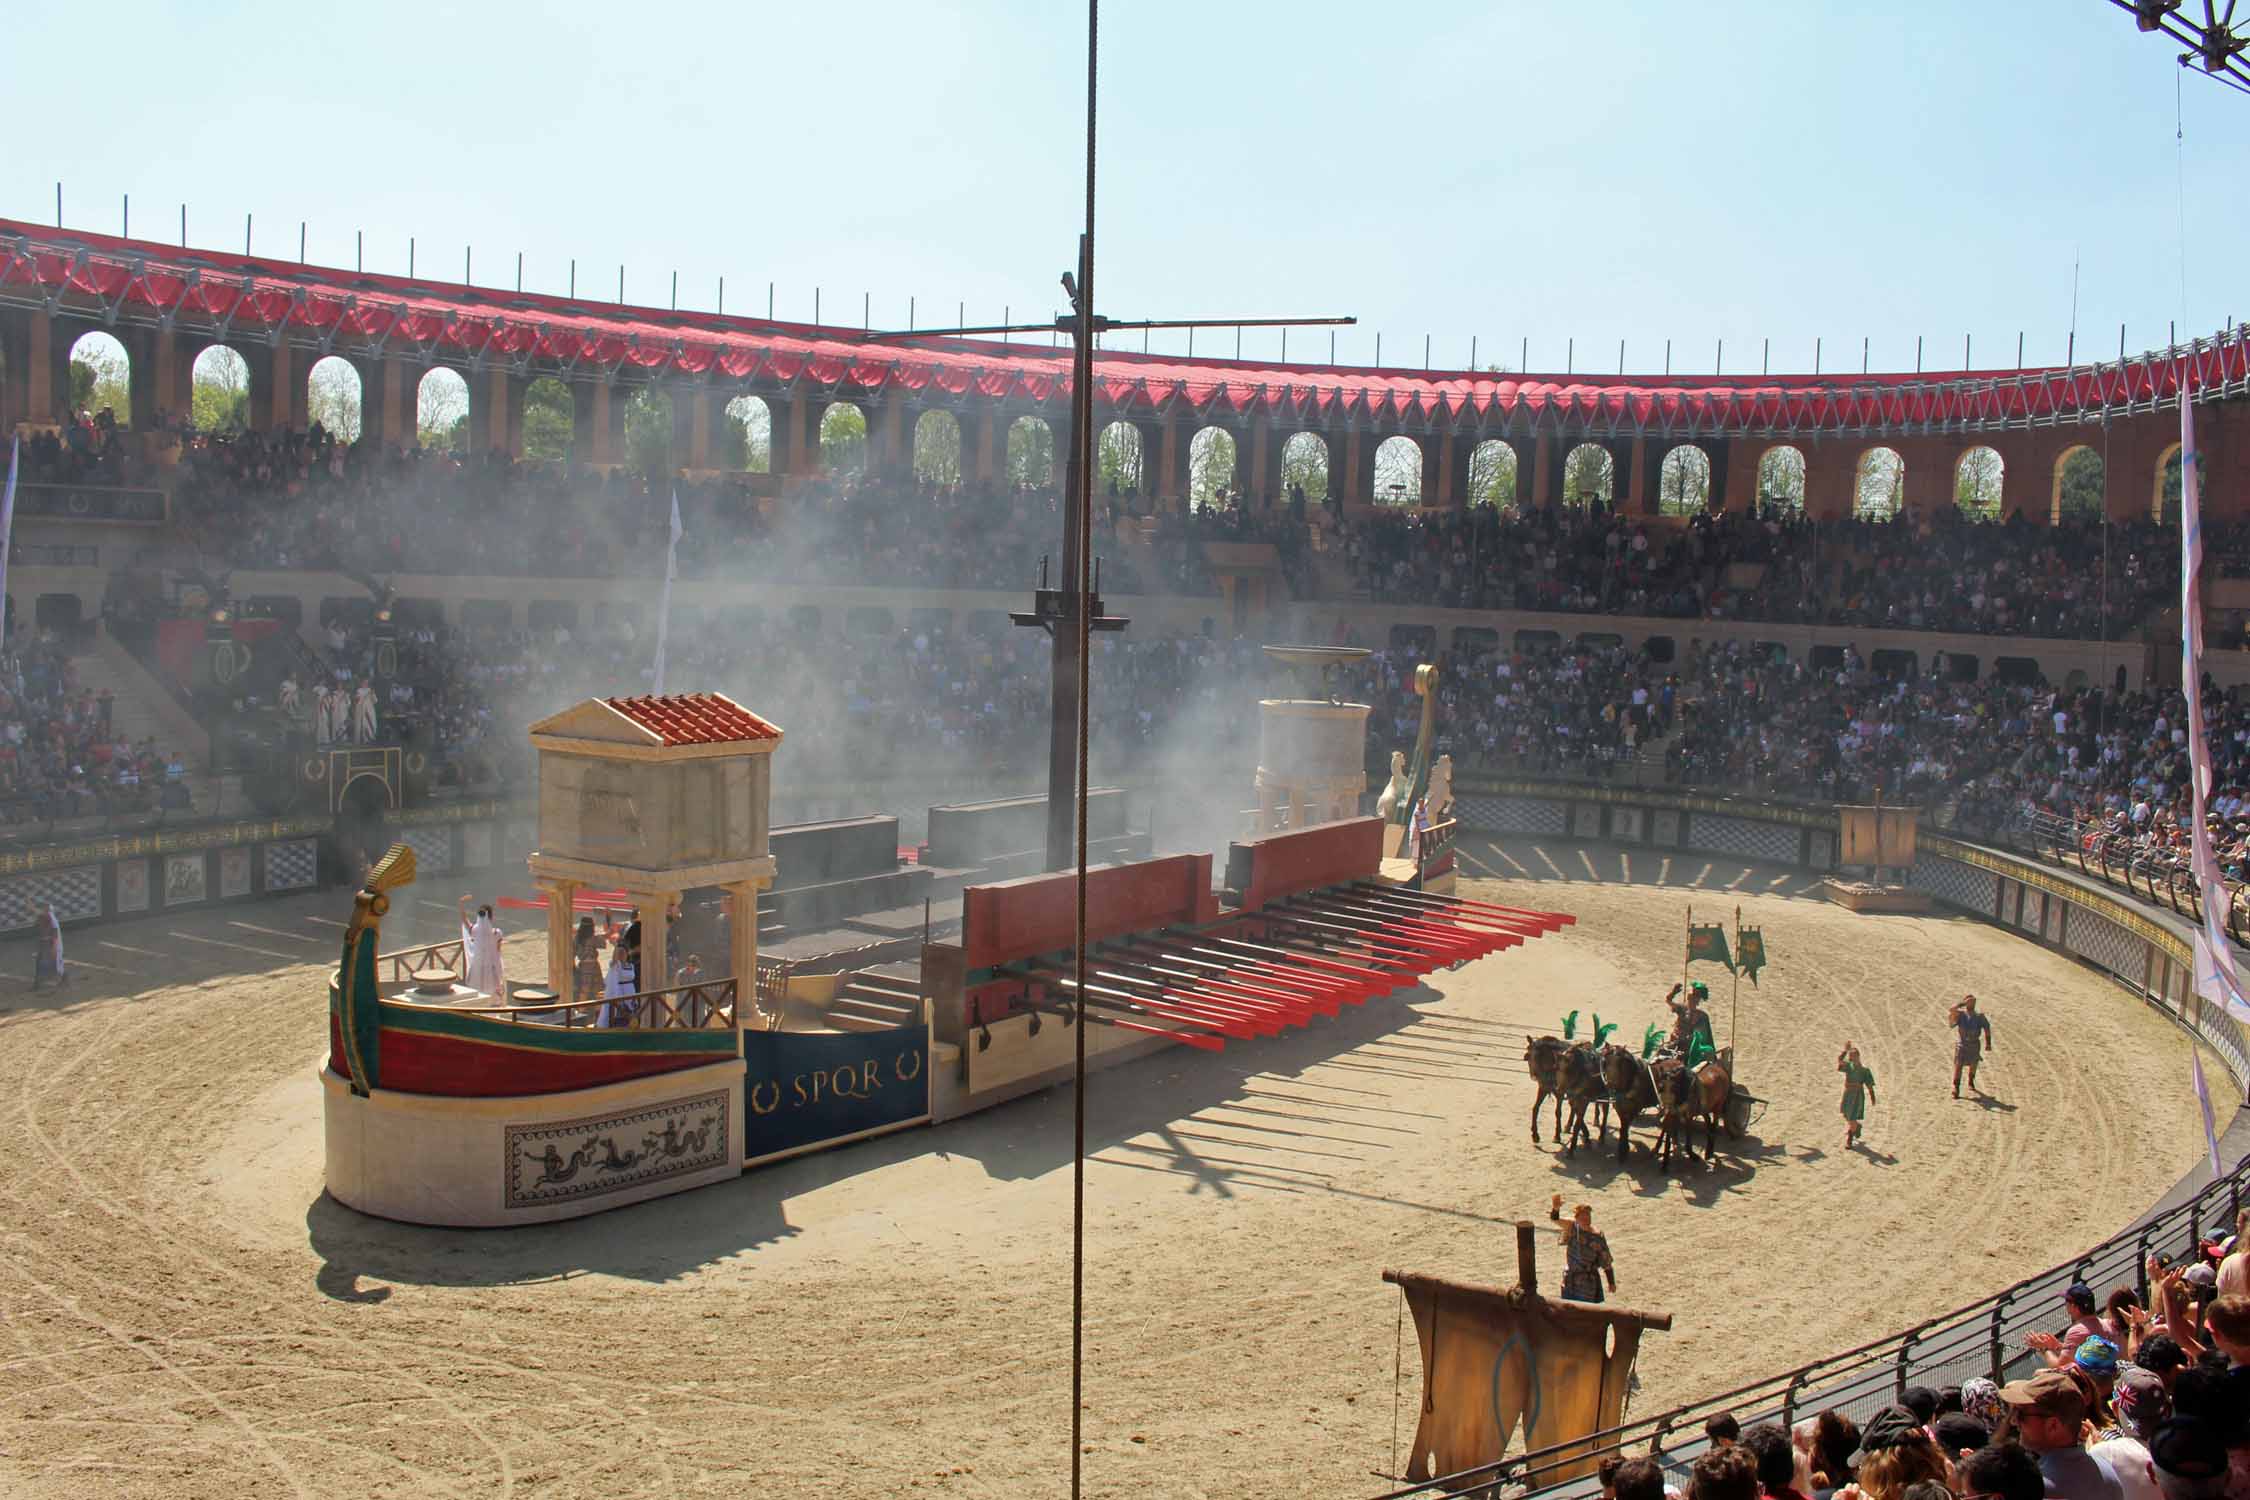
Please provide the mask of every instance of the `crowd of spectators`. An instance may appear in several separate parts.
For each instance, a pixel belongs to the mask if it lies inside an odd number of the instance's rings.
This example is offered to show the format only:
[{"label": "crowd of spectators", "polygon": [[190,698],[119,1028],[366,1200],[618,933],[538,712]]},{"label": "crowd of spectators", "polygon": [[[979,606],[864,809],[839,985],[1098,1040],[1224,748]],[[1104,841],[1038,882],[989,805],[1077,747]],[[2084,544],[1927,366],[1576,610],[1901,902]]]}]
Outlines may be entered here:
[{"label": "crowd of spectators", "polygon": [[185,762],[148,738],[136,744],[115,731],[111,694],[86,690],[78,681],[63,640],[51,631],[40,631],[0,652],[0,823],[12,828],[43,827],[59,819],[192,809]]},{"label": "crowd of spectators", "polygon": [[2236,1500],[2250,1492],[2250,1249],[2240,1222],[2233,1238],[2203,1244],[2176,1264],[2153,1256],[2145,1267],[2149,1296],[2122,1285],[2102,1301],[2082,1282],[2065,1289],[2056,1332],[2033,1333],[2022,1351],[2023,1374],[2003,1384],[1982,1376],[1944,1387],[1902,1386],[1897,1400],[1855,1421],[1841,1409],[1825,1409],[1787,1426],[1765,1423],[1743,1431],[1732,1413],[1717,1413],[1705,1422],[1706,1445],[1681,1490],[1670,1487],[1656,1458],[1615,1456],[1600,1461],[1601,1500]]},{"label": "crowd of spectators", "polygon": [[[1127,545],[1118,528],[1147,508],[1136,493],[1110,486],[1098,494],[1094,541],[1108,593],[1216,594],[1208,543],[1271,544],[1292,597],[1316,597],[1326,580],[1380,603],[2123,640],[2167,600],[2177,577],[2176,533],[2151,523],[1978,524],[1949,509],[1879,521],[1810,522],[1794,511],[1700,514],[1687,523],[1624,515],[1600,504],[1321,517],[1339,571],[1323,574],[1302,490],[1264,499],[1222,490],[1211,505],[1156,512],[1141,545]],[[188,437],[174,499],[177,522],[214,558],[236,566],[578,577],[654,576],[662,572],[670,495],[678,493],[683,519],[681,576],[892,587],[1023,590],[1058,551],[1062,524],[1054,487],[842,473],[799,484],[780,507],[754,492],[749,478],[654,480],[619,470],[337,440],[315,423],[307,430]],[[2250,540],[2215,527],[2213,555],[2250,557]],[[92,423],[75,427],[57,462],[102,437]]]},{"label": "crowd of spectators", "polygon": [[148,486],[156,481],[138,446],[121,431],[113,410],[105,406],[98,411],[81,410],[56,429],[36,429],[22,442],[20,482],[62,486]]}]

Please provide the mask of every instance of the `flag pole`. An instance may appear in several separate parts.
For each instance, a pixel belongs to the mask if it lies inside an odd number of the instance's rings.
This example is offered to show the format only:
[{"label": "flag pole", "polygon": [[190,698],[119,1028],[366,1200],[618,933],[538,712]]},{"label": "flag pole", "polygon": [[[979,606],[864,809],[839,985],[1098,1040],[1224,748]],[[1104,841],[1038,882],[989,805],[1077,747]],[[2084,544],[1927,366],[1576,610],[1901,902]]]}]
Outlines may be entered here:
[{"label": "flag pole", "polygon": [[1740,908],[1738,903],[1735,909],[1736,930],[1735,935],[1733,989],[1730,1005],[1729,1050],[1732,1055],[1736,1044],[1736,1027],[1739,1005],[1739,988],[1742,968]]},{"label": "flag pole", "polygon": [[1686,924],[1683,947],[1683,975],[1681,988],[1684,995],[1688,981],[1689,961],[1692,951],[1692,901],[1687,906]]}]

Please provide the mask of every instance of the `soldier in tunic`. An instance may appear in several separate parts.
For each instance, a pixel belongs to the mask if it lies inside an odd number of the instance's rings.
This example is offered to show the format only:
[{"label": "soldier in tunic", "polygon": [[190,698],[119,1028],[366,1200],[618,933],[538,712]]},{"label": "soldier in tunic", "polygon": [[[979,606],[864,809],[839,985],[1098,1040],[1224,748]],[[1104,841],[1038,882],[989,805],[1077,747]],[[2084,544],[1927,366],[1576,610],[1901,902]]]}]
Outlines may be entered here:
[{"label": "soldier in tunic", "polygon": [[1956,1033],[1952,1096],[1957,1099],[1961,1096],[1962,1074],[1966,1070],[1971,1093],[1981,1093],[1977,1086],[1976,1073],[1984,1051],[1992,1047],[1992,1028],[1988,1017],[1978,1011],[1974,994],[1966,995],[1948,1010],[1948,1024]]},{"label": "soldier in tunic", "polygon": [[1854,1044],[1847,1042],[1837,1064],[1837,1070],[1844,1075],[1845,1083],[1840,1109],[1848,1124],[1845,1145],[1847,1149],[1857,1143],[1862,1132],[1867,1105],[1874,1099],[1875,1077],[1862,1063],[1859,1051]]},{"label": "soldier in tunic", "polygon": [[1603,1280],[1606,1276],[1609,1292],[1615,1293],[1616,1283],[1613,1259],[1605,1237],[1592,1227],[1590,1205],[1582,1203],[1575,1206],[1572,1219],[1563,1229],[1566,1266],[1561,1286],[1561,1295],[1567,1299],[1598,1303],[1604,1301]]}]

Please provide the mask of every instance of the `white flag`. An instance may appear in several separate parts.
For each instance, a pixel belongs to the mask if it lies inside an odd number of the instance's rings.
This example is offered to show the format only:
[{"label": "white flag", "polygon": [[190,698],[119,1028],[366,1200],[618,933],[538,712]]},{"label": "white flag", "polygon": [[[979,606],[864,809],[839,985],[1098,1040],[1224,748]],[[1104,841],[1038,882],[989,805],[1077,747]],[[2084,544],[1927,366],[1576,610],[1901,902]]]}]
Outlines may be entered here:
[{"label": "white flag", "polygon": [[670,602],[673,583],[676,575],[677,547],[684,532],[675,487],[671,499],[667,563],[660,605],[655,656],[653,693],[660,696],[665,693],[666,661]]},{"label": "white flag", "polygon": [[2222,1175],[2221,1157],[2216,1134],[2213,1107],[2204,1072],[2201,1066],[2200,1052],[2191,1048],[2191,1063],[2193,1083],[2199,1105],[2212,1176],[2215,1179]]},{"label": "white flag", "polygon": [[2203,921],[2195,940],[2194,976],[2197,994],[2223,1007],[2238,1020],[2250,1023],[2250,1008],[2235,967],[2224,921],[2231,899],[2215,856],[2207,824],[2206,800],[2213,778],[2202,705],[2200,677],[2201,629],[2200,572],[2204,554],[2192,402],[2183,373],[2180,385],[2182,492],[2181,512],[2182,688],[2186,706],[2192,808],[2191,831],[2192,866],[2202,901]]},{"label": "white flag", "polygon": [[0,639],[4,639],[5,584],[8,556],[12,548],[12,525],[17,492],[18,470],[20,459],[20,434],[11,443],[11,455],[4,494],[0,499]]}]

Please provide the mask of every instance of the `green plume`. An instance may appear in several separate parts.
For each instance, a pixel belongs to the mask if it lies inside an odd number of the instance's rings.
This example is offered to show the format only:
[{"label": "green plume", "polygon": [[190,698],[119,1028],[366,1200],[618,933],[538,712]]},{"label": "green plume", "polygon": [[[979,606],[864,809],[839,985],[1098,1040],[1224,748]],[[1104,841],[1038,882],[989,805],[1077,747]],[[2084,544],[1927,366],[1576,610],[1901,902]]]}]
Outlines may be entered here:
[{"label": "green plume", "polygon": [[1608,1037],[1618,1029],[1618,1023],[1602,1023],[1597,1012],[1593,1014],[1594,1031],[1593,1044],[1598,1048],[1606,1045]]},{"label": "green plume", "polygon": [[1665,1033],[1661,1027],[1651,1024],[1645,1032],[1640,1055],[1645,1060],[1653,1056],[1664,1038]]},{"label": "green plume", "polygon": [[1573,1039],[1579,1011],[1573,1010],[1564,1017],[1562,1023],[1562,1038],[1567,1041]]}]

